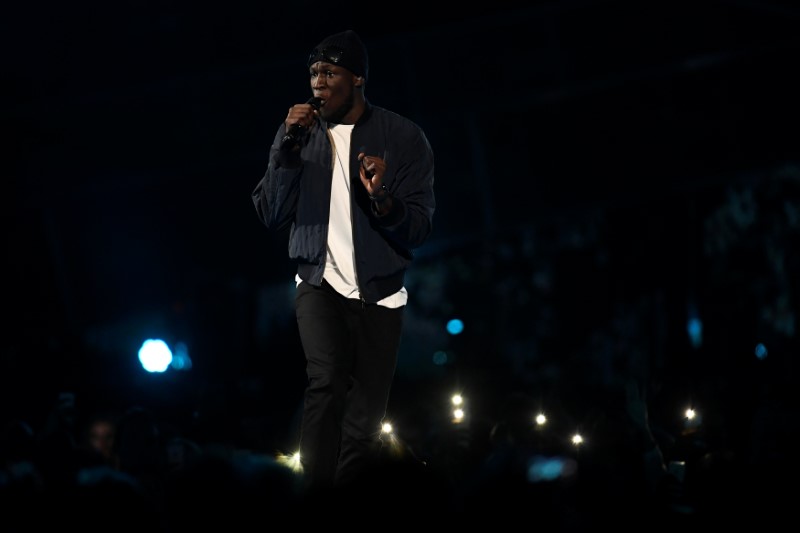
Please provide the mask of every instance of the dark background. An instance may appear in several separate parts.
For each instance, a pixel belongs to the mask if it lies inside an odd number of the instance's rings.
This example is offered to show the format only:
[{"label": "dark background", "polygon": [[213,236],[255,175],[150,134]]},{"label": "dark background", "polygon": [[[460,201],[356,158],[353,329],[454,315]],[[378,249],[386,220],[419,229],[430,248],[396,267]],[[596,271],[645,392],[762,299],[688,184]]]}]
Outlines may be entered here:
[{"label": "dark background", "polygon": [[[289,446],[305,379],[292,310],[293,268],[286,256],[286,234],[271,234],[257,218],[249,195],[266,169],[269,145],[289,106],[309,98],[306,54],[326,35],[349,28],[359,32],[371,52],[367,99],[410,118],[424,128],[435,151],[437,208],[432,236],[418,253],[407,283],[411,297],[391,411],[413,433],[437,401],[460,389],[489,417],[510,391],[521,390],[577,413],[592,401],[591,391],[636,379],[650,390],[654,415],[667,427],[683,405],[694,401],[719,420],[743,416],[742,430],[767,390],[793,390],[796,371],[800,214],[798,66],[800,8],[787,1],[613,1],[493,2],[481,7],[436,7],[433,3],[247,2],[120,1],[80,3],[33,2],[6,7],[2,18],[4,171],[4,334],[0,371],[4,414],[39,423],[63,390],[73,392],[84,410],[147,405],[202,432],[234,434],[245,446]],[[136,350],[144,339],[156,336],[187,345],[193,369],[147,376],[137,367]],[[692,346],[685,329],[691,315],[703,322],[703,345]],[[451,338],[443,327],[454,316],[465,321],[464,333]],[[764,360],[754,357],[758,342],[770,350]]]}]

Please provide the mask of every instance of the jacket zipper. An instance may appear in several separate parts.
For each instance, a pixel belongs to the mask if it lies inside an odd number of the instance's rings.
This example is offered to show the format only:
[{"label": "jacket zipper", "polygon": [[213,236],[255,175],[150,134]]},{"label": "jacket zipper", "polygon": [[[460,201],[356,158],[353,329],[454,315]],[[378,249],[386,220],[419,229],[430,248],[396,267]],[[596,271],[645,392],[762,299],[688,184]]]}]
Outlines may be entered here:
[{"label": "jacket zipper", "polygon": [[[358,272],[358,264],[356,254],[356,227],[354,213],[354,205],[355,205],[353,188],[354,184],[354,180],[351,175],[348,175],[351,183],[350,190],[350,205],[351,227],[351,234],[353,245],[353,265],[356,284],[358,291],[359,299],[361,302],[362,310],[365,309],[365,300],[362,294],[360,284],[360,280]],[[348,167],[350,164],[350,160],[352,156],[352,137],[355,126],[350,133],[350,153],[347,154],[348,158],[347,159]]]}]

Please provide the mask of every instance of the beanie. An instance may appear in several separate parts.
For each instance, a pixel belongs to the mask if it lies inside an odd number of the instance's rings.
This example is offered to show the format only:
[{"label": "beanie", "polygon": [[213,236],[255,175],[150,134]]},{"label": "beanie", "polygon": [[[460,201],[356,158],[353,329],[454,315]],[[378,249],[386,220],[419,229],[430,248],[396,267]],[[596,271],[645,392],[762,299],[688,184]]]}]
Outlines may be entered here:
[{"label": "beanie", "polygon": [[323,61],[346,68],[355,74],[366,79],[368,72],[368,56],[366,48],[358,35],[352,29],[328,36],[324,39],[312,50],[308,60],[308,67],[318,61]]}]

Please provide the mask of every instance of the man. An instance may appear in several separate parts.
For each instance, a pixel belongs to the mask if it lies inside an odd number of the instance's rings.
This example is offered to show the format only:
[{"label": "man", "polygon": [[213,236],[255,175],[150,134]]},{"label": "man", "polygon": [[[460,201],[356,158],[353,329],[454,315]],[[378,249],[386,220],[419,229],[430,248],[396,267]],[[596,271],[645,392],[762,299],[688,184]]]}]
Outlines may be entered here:
[{"label": "man", "polygon": [[368,74],[368,53],[358,34],[349,30],[328,36],[313,49],[307,62],[313,99],[291,107],[271,146],[268,169],[252,194],[257,214],[268,228],[281,229],[290,224],[289,257],[297,263],[296,319],[306,360],[307,386],[305,390],[300,440],[300,457],[308,489],[328,488],[352,481],[379,451],[381,423],[386,410],[397,361],[404,310],[408,297],[403,278],[413,258],[412,250],[423,244],[432,231],[432,217],[435,209],[433,152],[423,131],[412,121],[370,103],[364,95]]}]

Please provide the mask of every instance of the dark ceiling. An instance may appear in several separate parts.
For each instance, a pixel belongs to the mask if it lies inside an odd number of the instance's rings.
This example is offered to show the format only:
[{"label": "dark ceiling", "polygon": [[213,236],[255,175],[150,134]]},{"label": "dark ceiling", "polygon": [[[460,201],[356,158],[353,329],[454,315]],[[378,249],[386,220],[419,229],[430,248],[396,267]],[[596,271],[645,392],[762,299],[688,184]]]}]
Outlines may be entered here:
[{"label": "dark ceiling", "polygon": [[[763,172],[798,159],[799,84],[797,80],[800,10],[793,2],[721,1],[648,1],[491,2],[482,7],[447,8],[421,2],[347,4],[300,1],[200,3],[121,0],[117,2],[19,3],[5,9],[2,25],[6,191],[3,210],[10,340],[4,348],[7,374],[39,364],[20,360],[65,357],[74,364],[87,351],[117,348],[103,341],[153,313],[193,313],[204,318],[185,327],[211,329],[224,323],[225,335],[248,337],[250,324],[230,326],[243,295],[292,280],[284,235],[269,234],[256,217],[249,195],[266,168],[267,148],[288,107],[309,97],[304,61],[310,49],[327,34],[351,28],[359,32],[370,50],[369,100],[414,119],[426,130],[437,157],[435,234],[420,254],[435,258],[469,243],[615,206],[682,206],[682,195],[750,173]],[[250,349],[246,341],[233,341],[239,350]]]}]

